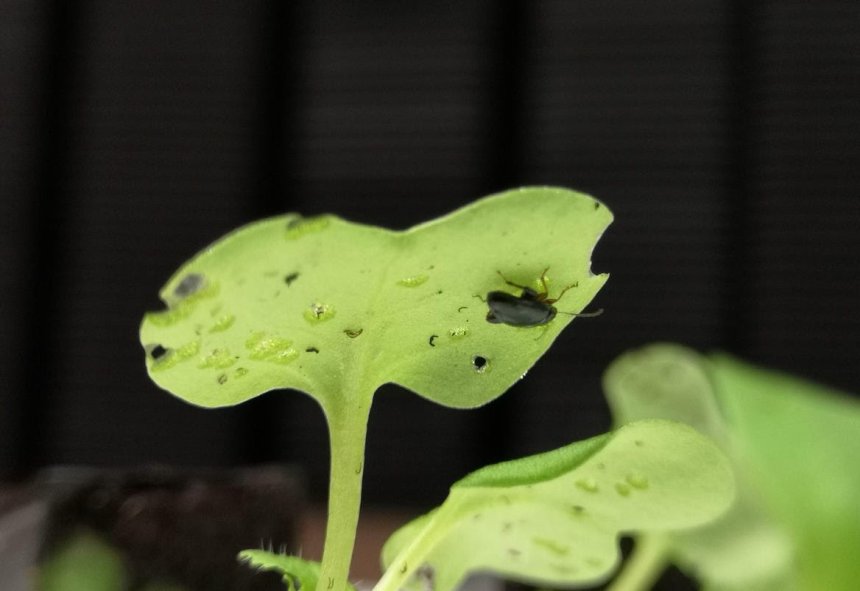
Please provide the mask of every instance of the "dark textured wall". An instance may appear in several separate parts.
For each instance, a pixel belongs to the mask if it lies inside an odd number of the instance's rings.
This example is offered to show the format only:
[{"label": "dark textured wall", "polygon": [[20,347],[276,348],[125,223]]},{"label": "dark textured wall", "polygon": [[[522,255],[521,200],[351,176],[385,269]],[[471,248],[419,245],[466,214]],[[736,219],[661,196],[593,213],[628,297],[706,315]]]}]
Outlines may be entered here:
[{"label": "dark textured wall", "polygon": [[369,437],[366,497],[373,502],[439,502],[451,481],[483,463],[548,448],[602,431],[610,424],[598,384],[603,367],[624,349],[655,340],[677,340],[703,349],[720,348],[859,393],[860,314],[854,309],[860,284],[860,3],[846,1],[634,0],[412,2],[149,2],[0,0],[0,473],[13,478],[51,463],[224,465],[288,459],[306,464],[315,495],[324,493],[328,449],[322,417],[312,400],[292,392],[270,394],[238,409],[199,411],[157,390],[146,377],[136,329],[143,311],[158,308],[157,289],[180,262],[232,227],[279,211],[334,212],[351,219],[402,229],[494,191],[522,184],[561,184],[595,194],[612,207],[618,219],[596,251],[595,269],[613,274],[598,303],[608,311],[599,320],[577,321],[525,380],[489,408],[466,412],[437,408],[394,387],[377,397]]}]

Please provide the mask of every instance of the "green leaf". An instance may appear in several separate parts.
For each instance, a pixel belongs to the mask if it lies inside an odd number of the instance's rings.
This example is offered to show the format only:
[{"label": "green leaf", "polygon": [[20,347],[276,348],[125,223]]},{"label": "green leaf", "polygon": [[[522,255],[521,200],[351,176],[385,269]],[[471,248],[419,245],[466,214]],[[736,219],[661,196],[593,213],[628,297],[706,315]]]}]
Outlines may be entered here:
[{"label": "green leaf", "polygon": [[[738,469],[738,459],[713,390],[713,377],[706,359],[688,348],[670,344],[656,344],[626,353],[613,362],[604,375],[604,391],[617,425],[644,419],[659,418],[685,422],[716,441],[734,463],[739,494],[732,508],[715,522],[688,532],[663,535],[673,560],[687,572],[696,577],[710,590],[788,591],[795,586],[793,566],[793,545],[789,535],[768,513],[761,498],[743,470]],[[637,544],[650,544],[649,534],[642,534]]]},{"label": "green leaf", "polygon": [[802,589],[855,590],[860,580],[860,458],[860,403],[839,392],[785,375],[760,369],[725,355],[712,356],[712,373],[717,391],[745,470],[767,503],[767,507],[791,533],[797,548],[797,567]]},{"label": "green leaf", "polygon": [[860,503],[857,496],[860,485],[860,404],[844,395],[795,378],[751,366],[724,355],[704,357],[683,347],[659,344],[624,355],[608,369],[605,380],[607,398],[619,423],[644,418],[659,417],[685,421],[719,441],[732,459],[740,487],[736,505],[719,522],[692,533],[674,536],[672,550],[679,565],[701,579],[711,589],[779,590],[792,589],[854,589],[860,576]]},{"label": "green leaf", "polygon": [[687,426],[666,421],[642,421],[604,435],[543,454],[484,468],[456,483],[444,504],[437,510],[410,523],[393,535],[383,548],[383,563],[387,570],[375,591],[395,591],[409,581],[411,588],[422,589],[430,578],[436,591],[450,591],[473,571],[490,571],[509,578],[541,585],[564,586],[594,584],[607,576],[619,562],[618,534],[642,529],[660,531],[695,526],[712,519],[728,507],[733,497],[734,485],[730,465],[712,442]]},{"label": "green leaf", "polygon": [[72,535],[55,549],[39,567],[36,588],[40,591],[122,591],[128,584],[125,564],[120,552],[95,533],[86,529],[81,529]]},{"label": "green leaf", "polygon": [[521,328],[486,322],[487,304],[481,301],[491,289],[519,293],[499,276],[500,271],[512,282],[536,287],[545,268],[550,299],[572,286],[556,305],[560,312],[581,312],[606,281],[607,275],[591,275],[590,258],[593,247],[613,217],[607,208],[591,197],[558,188],[525,188],[485,198],[440,219],[401,232],[351,223],[330,215],[306,218],[291,214],[254,223],[230,233],[183,265],[160,291],[167,310],[146,314],[139,333],[150,375],[158,385],[193,404],[209,407],[233,405],[273,389],[292,388],[312,394],[326,408],[349,405],[357,398],[368,399],[381,384],[395,382],[435,402],[452,407],[474,407],[486,403],[505,391],[539,358],[573,317],[560,313],[547,326]]},{"label": "green leaf", "polygon": [[[309,591],[316,588],[320,575],[320,563],[293,556],[261,550],[244,550],[239,555],[239,560],[245,562],[250,566],[259,570],[276,572],[281,574],[288,591],[297,591],[302,590]],[[347,584],[348,589],[355,591],[354,587]]]}]

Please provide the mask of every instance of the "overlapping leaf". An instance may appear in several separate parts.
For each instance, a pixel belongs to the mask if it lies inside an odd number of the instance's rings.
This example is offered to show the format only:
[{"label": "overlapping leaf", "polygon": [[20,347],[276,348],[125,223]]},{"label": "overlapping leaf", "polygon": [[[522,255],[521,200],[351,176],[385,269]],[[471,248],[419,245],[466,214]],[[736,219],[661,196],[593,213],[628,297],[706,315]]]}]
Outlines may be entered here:
[{"label": "overlapping leaf", "polygon": [[667,421],[635,422],[617,431],[540,455],[483,468],[455,484],[441,508],[406,525],[387,542],[382,555],[386,573],[375,591],[395,591],[408,583],[415,589],[427,588],[428,578],[436,591],[453,590],[469,573],[486,570],[509,578],[543,585],[568,587],[595,583],[609,575],[619,560],[617,537],[622,532],[642,530],[660,531],[690,527],[713,519],[729,506],[735,490],[729,463],[713,443],[688,426]]}]

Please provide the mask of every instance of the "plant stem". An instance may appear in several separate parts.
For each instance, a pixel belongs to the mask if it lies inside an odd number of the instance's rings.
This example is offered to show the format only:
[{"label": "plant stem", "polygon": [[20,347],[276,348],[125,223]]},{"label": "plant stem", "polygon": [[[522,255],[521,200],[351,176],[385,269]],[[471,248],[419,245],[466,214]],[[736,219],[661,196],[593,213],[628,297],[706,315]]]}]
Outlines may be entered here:
[{"label": "plant stem", "polygon": [[351,560],[354,547],[360,506],[365,444],[371,396],[349,405],[332,405],[325,409],[329,430],[331,463],[330,476],[327,524],[320,576],[316,591],[344,591],[347,585]]},{"label": "plant stem", "polygon": [[665,568],[668,562],[667,550],[668,546],[666,538],[658,534],[642,536],[637,540],[632,553],[625,563],[621,572],[607,588],[607,591],[643,591],[651,589]]}]

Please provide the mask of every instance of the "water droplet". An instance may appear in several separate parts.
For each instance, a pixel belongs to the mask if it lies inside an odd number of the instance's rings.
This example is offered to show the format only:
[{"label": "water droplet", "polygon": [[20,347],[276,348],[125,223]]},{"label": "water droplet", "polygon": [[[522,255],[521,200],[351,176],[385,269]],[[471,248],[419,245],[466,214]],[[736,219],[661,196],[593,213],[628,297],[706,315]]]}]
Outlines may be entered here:
[{"label": "water droplet", "polygon": [[360,328],[356,329],[349,328],[342,331],[350,338],[356,338],[362,334],[364,329]]},{"label": "water droplet", "polygon": [[490,368],[490,360],[482,356],[477,356],[477,355],[472,358],[472,365],[475,371],[482,374],[488,372]]},{"label": "water droplet", "polygon": [[296,359],[299,355],[298,351],[291,347],[291,341],[262,332],[256,332],[247,340],[245,346],[250,352],[249,357],[252,359],[271,362],[281,364],[287,364]]},{"label": "water droplet", "polygon": [[239,367],[234,370],[234,377],[238,379],[239,378],[241,378],[245,376],[249,373],[248,369],[243,367]]},{"label": "water droplet", "polygon": [[412,276],[403,278],[397,281],[397,284],[404,287],[416,287],[421,285],[426,282],[429,278],[429,276],[425,274],[419,274]]},{"label": "water droplet", "polygon": [[236,358],[230,353],[229,349],[225,348],[215,348],[210,353],[203,357],[198,367],[202,369],[205,368],[214,368],[223,369],[231,366],[236,362]]},{"label": "water droplet", "polygon": [[649,488],[649,482],[648,478],[641,474],[633,473],[626,476],[626,481],[633,487],[637,489],[643,490]]},{"label": "water droplet", "polygon": [[326,304],[315,302],[310,305],[304,312],[304,318],[309,322],[313,324],[332,319],[335,315],[335,310],[333,306]]},{"label": "water droplet", "polygon": [[469,332],[469,329],[464,327],[458,327],[453,329],[449,330],[449,334],[451,338],[458,339],[468,336]]},{"label": "water droplet", "polygon": [[615,488],[618,494],[625,497],[629,496],[631,491],[630,486],[622,482],[615,483]]},{"label": "water droplet", "polygon": [[576,486],[582,490],[592,493],[598,492],[599,486],[596,480],[592,478],[588,478],[582,479],[576,481]]},{"label": "water droplet", "polygon": [[525,378],[528,372],[528,370],[526,370],[519,376],[519,380],[521,380]]},{"label": "water droplet", "polygon": [[289,240],[295,240],[309,234],[323,230],[330,224],[330,216],[318,216],[306,218],[299,217],[292,218],[287,224],[286,229],[285,238]]},{"label": "water droplet", "polygon": [[535,537],[531,539],[535,545],[541,548],[559,556],[566,555],[569,551],[569,546],[566,545],[551,539]]},{"label": "water droplet", "polygon": [[233,324],[235,320],[235,316],[231,314],[227,314],[229,315],[224,315],[218,318],[208,331],[211,333],[218,332],[222,332],[230,328]]},{"label": "water droplet", "polygon": [[205,284],[205,279],[204,275],[196,273],[191,273],[183,277],[173,290],[173,295],[178,299],[183,299],[199,291]]}]

